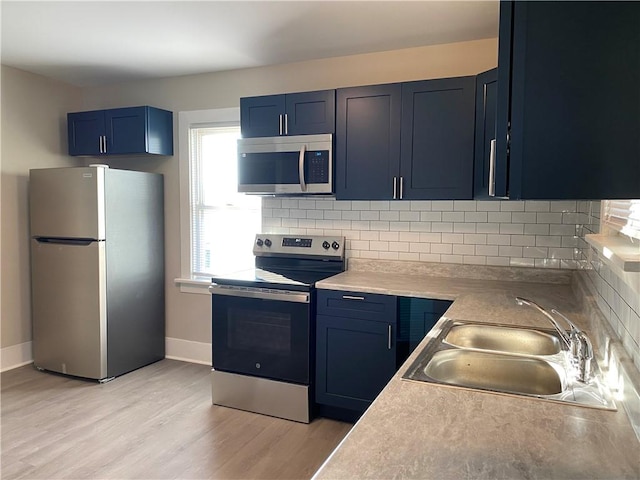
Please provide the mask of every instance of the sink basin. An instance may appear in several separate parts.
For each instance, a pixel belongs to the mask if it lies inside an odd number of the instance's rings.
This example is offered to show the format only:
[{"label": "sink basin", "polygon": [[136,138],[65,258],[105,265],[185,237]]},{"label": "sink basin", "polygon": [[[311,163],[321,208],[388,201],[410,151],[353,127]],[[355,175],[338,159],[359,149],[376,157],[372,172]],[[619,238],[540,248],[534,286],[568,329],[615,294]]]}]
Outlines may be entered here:
[{"label": "sink basin", "polygon": [[493,393],[521,396],[562,403],[611,410],[617,409],[594,357],[592,362],[594,376],[587,382],[578,382],[569,358],[554,330],[470,321],[454,320],[443,317],[428,335],[428,341],[401,377],[406,380],[477,390]]},{"label": "sink basin", "polygon": [[519,328],[476,324],[474,325],[463,325],[453,326],[444,338],[444,342],[457,347],[530,355],[555,355],[561,351],[561,342],[556,336],[536,330]]},{"label": "sink basin", "polygon": [[563,389],[563,383],[560,374],[550,363],[538,358],[491,353],[469,350],[452,350],[436,351],[424,369],[424,375],[444,383],[467,387],[514,393],[537,395],[552,395],[561,393]]}]

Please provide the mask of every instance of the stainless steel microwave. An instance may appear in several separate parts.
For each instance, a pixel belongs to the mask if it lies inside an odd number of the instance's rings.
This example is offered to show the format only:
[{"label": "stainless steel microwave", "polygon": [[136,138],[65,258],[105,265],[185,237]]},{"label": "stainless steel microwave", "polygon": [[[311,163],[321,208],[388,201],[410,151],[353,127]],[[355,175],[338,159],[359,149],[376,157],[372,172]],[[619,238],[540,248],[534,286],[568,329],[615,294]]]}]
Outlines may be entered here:
[{"label": "stainless steel microwave", "polygon": [[319,135],[307,135],[238,139],[238,191],[250,194],[279,195],[333,194],[333,154],[331,133]]}]

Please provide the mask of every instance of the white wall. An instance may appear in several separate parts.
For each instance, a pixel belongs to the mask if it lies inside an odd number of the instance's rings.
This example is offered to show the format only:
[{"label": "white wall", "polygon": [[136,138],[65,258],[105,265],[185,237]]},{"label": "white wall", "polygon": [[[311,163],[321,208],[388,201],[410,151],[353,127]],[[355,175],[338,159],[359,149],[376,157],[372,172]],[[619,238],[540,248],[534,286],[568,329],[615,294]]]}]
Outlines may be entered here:
[{"label": "white wall", "polygon": [[1,73],[1,267],[2,286],[0,306],[1,318],[1,344],[4,355],[6,347],[24,345],[31,341],[30,276],[28,218],[28,199],[27,190],[29,169],[38,168],[75,165],[80,162],[66,155],[67,146],[66,133],[66,113],[80,108],[81,102],[81,89],[6,66],[2,66]]}]

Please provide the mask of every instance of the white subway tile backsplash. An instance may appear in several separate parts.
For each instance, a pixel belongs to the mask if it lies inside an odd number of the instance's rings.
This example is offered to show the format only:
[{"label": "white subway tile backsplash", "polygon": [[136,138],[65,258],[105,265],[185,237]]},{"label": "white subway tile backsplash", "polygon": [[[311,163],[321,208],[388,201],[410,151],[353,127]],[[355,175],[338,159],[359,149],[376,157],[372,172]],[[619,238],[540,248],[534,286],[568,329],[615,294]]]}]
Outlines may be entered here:
[{"label": "white subway tile backsplash", "polygon": [[[599,202],[567,201],[449,201],[338,201],[327,198],[290,198],[264,197],[262,211],[264,231],[273,233],[343,235],[347,238],[347,256],[355,258],[378,258],[436,262],[448,262],[483,265],[512,265],[547,268],[584,268],[589,248],[581,237],[584,233],[597,232],[599,228]],[[622,292],[619,296],[636,316],[640,305],[640,275],[630,300]],[[624,281],[619,285],[614,275],[603,268],[602,275],[618,289],[626,289]],[[620,304],[616,304],[620,318],[632,316]],[[603,300],[611,296],[610,292],[603,287]],[[629,331],[635,332],[635,327],[628,327]],[[598,279],[604,278],[594,272]]]},{"label": "white subway tile backsplash", "polygon": [[380,211],[380,220],[392,221],[396,221],[400,220],[399,216],[400,212],[398,211]]},{"label": "white subway tile backsplash", "polygon": [[563,215],[562,213],[537,213],[537,223],[548,224],[562,224]]},{"label": "white subway tile backsplash", "polygon": [[430,231],[434,232],[449,233],[453,233],[454,229],[454,224],[449,222],[433,222],[430,227]]},{"label": "white subway tile backsplash", "polygon": [[[432,207],[432,201],[411,201],[410,204],[410,210],[417,211],[431,211]],[[401,203],[405,203],[407,202],[403,202]]]},{"label": "white subway tile backsplash", "polygon": [[488,222],[497,223],[511,223],[512,219],[512,212],[488,212]]},{"label": "white subway tile backsplash", "polygon": [[475,255],[476,251],[475,250],[475,245],[454,244],[452,250],[454,254],[467,255]]},{"label": "white subway tile backsplash", "polygon": [[475,212],[476,210],[476,206],[477,202],[470,200],[455,200],[453,203],[453,209],[456,211],[471,212]]},{"label": "white subway tile backsplash", "polygon": [[495,256],[497,257],[499,253],[499,247],[495,245],[476,245],[476,254],[489,257],[487,256]]},{"label": "white subway tile backsplash", "polygon": [[525,201],[525,211],[530,212],[550,212],[550,201]]},{"label": "white subway tile backsplash", "polygon": [[510,257],[521,258],[523,257],[522,252],[523,254],[523,247],[513,246],[499,246],[499,256]]},{"label": "white subway tile backsplash", "polygon": [[388,232],[380,232],[380,240],[383,241],[398,241],[400,236],[399,232],[395,231],[392,231]]},{"label": "white subway tile backsplash", "polygon": [[549,235],[550,229],[550,225],[540,224],[525,224],[524,229],[524,234],[541,235]]},{"label": "white subway tile backsplash", "polygon": [[380,220],[380,211],[375,211],[367,210],[361,212],[361,220]]},{"label": "white subway tile backsplash", "polygon": [[490,234],[488,235],[487,236],[487,242],[488,244],[501,246],[510,245],[511,239],[511,235],[494,234]]},{"label": "white subway tile backsplash", "polygon": [[476,210],[479,211],[499,211],[500,209],[500,202],[498,201],[477,201]]},{"label": "white subway tile backsplash", "polygon": [[420,212],[412,211],[400,211],[399,214],[399,220],[404,221],[419,221],[420,219]]},{"label": "white subway tile backsplash", "polygon": [[530,223],[533,224],[537,223],[537,214],[534,212],[512,212],[512,222],[517,223],[521,223],[526,224]]},{"label": "white subway tile backsplash", "polygon": [[400,221],[398,222],[390,222],[390,230],[402,232],[406,232],[410,231],[410,226],[412,222],[404,221]]},{"label": "white subway tile backsplash", "polygon": [[465,212],[443,212],[442,215],[442,221],[447,222],[464,222],[465,220]]},{"label": "white subway tile backsplash", "polygon": [[442,233],[442,240],[441,238],[442,243],[452,243],[450,244],[456,243],[460,244],[464,243],[464,240],[465,234],[453,233]]},{"label": "white subway tile backsplash", "polygon": [[478,233],[491,234],[495,234],[499,233],[499,228],[500,224],[498,223],[479,223],[481,224],[476,224],[476,232]]},{"label": "white subway tile backsplash", "polygon": [[464,214],[464,221],[467,222],[484,223],[488,222],[488,214],[489,213],[485,212],[466,211]]},{"label": "white subway tile backsplash", "polygon": [[430,208],[434,211],[453,211],[454,209],[454,201],[450,201],[446,200],[448,201],[432,201],[432,208]]},{"label": "white subway tile backsplash", "polygon": [[579,211],[577,207],[578,202],[573,200],[566,201],[556,201],[550,202],[550,212],[575,212]]},{"label": "white subway tile backsplash", "polygon": [[420,240],[420,233],[418,232],[399,232],[399,240],[405,242],[419,242]]},{"label": "white subway tile backsplash", "polygon": [[520,235],[524,234],[524,224],[512,223],[506,224],[500,224],[500,234]]},{"label": "white subway tile backsplash", "polygon": [[525,246],[523,249],[523,257],[527,258],[544,259],[549,258],[548,248],[546,247]]},{"label": "white subway tile backsplash", "polygon": [[528,247],[535,246],[536,237],[532,235],[511,235],[511,246],[519,246]]},{"label": "white subway tile backsplash", "polygon": [[500,210],[504,212],[524,211],[525,209],[525,202],[523,201],[501,201],[500,204]]},{"label": "white subway tile backsplash", "polygon": [[454,229],[453,228],[454,233],[475,233],[476,231],[476,224],[474,223],[453,223]]},{"label": "white subway tile backsplash", "polygon": [[562,242],[562,241],[560,236],[554,236],[536,235],[536,246],[547,247],[560,247]]},{"label": "white subway tile backsplash", "polygon": [[531,267],[531,268],[535,266],[535,261],[534,259],[524,258],[515,258],[511,257],[509,262],[510,266],[517,267]]},{"label": "white subway tile backsplash", "polygon": [[446,254],[452,254],[453,252],[453,245],[451,244],[446,244],[442,243],[444,244],[432,244],[430,249],[431,253]]}]

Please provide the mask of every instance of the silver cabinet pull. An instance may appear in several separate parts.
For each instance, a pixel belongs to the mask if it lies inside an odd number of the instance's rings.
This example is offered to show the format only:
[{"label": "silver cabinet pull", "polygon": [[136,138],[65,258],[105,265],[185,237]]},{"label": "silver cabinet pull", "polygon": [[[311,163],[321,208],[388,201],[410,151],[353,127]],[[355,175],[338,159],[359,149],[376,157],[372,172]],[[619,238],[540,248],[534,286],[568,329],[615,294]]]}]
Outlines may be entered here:
[{"label": "silver cabinet pull", "polygon": [[404,181],[403,176],[400,176],[400,193],[399,198],[402,199],[403,199],[403,185]]},{"label": "silver cabinet pull", "polygon": [[365,297],[361,296],[355,296],[347,295],[343,295],[342,297],[343,299],[352,300],[361,300],[359,301],[365,300]]},{"label": "silver cabinet pull", "polygon": [[99,153],[103,153],[103,136],[99,136]]},{"label": "silver cabinet pull", "polygon": [[104,146],[103,153],[107,154],[107,139],[106,135],[104,136],[103,137],[103,144]]},{"label": "silver cabinet pull", "polygon": [[495,195],[495,174],[496,152],[496,139],[492,139],[490,143],[490,155],[489,172],[488,195],[494,197]]},{"label": "silver cabinet pull", "polygon": [[307,188],[304,172],[304,168],[306,148],[306,144],[303,144],[300,149],[299,158],[299,181],[302,192],[305,192]]},{"label": "silver cabinet pull", "polygon": [[392,348],[392,326],[390,323],[388,326],[388,350],[391,350]]},{"label": "silver cabinet pull", "polygon": [[394,200],[397,199],[397,177],[394,176],[393,179],[393,198]]},{"label": "silver cabinet pull", "polygon": [[288,114],[285,113],[284,116],[284,135],[288,135]]},{"label": "silver cabinet pull", "polygon": [[281,113],[279,116],[279,135],[282,136],[283,134],[283,116]]}]

